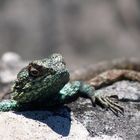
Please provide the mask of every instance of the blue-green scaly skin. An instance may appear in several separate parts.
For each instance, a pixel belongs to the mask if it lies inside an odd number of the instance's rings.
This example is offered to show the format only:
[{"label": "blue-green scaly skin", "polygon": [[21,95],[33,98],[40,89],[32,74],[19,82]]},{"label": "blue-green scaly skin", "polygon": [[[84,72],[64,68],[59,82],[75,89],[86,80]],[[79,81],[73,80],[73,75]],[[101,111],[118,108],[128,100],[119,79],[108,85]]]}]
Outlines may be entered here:
[{"label": "blue-green scaly skin", "polygon": [[50,57],[45,59],[32,61],[29,65],[24,68],[17,74],[17,78],[12,86],[11,99],[0,102],[0,111],[9,111],[11,110],[16,111],[33,110],[51,108],[56,106],[59,105],[71,102],[81,96],[81,97],[85,97],[90,99],[93,105],[95,105],[96,101],[97,101],[104,107],[108,108],[114,112],[114,113],[123,112],[123,108],[121,107],[117,104],[111,101],[108,97],[104,97],[101,95],[97,95],[94,89],[94,87],[81,81],[77,81],[69,82],[69,73],[66,67],[63,57],[59,54],[52,54]]},{"label": "blue-green scaly skin", "polygon": [[94,88],[91,86],[83,83],[79,81],[76,81],[69,83],[69,73],[66,67],[63,57],[59,54],[54,54],[47,58],[45,59],[32,61],[29,65],[24,68],[18,73],[17,78],[14,83],[12,87],[11,99],[0,102],[0,111],[8,111],[13,110],[17,111],[24,110],[32,109],[42,107],[51,107],[62,104],[70,102],[80,96],[83,96],[94,95]]}]

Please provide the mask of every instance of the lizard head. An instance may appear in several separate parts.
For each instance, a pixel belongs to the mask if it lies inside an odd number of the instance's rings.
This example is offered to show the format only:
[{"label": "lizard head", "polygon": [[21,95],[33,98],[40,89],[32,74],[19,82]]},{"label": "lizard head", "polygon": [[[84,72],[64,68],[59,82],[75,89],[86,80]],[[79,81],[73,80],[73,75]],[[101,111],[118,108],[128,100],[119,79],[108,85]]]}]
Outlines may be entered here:
[{"label": "lizard head", "polygon": [[11,95],[12,99],[17,101],[21,103],[25,103],[29,102],[42,100],[44,98],[48,98],[55,97],[55,94],[57,94],[69,80],[69,73],[66,67],[63,57],[59,54],[53,54],[48,58],[40,60],[36,60],[31,62],[17,74],[17,78],[14,83],[12,89],[12,93]]}]

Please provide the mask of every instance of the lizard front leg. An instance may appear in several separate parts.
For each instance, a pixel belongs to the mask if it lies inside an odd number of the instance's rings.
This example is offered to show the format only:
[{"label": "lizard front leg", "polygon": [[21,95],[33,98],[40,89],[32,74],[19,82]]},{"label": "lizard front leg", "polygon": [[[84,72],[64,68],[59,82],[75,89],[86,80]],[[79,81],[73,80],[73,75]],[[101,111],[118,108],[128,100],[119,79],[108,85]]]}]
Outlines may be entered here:
[{"label": "lizard front leg", "polygon": [[79,91],[80,95],[82,96],[90,99],[94,107],[96,104],[97,104],[105,108],[110,109],[113,113],[117,115],[118,113],[119,111],[122,115],[124,111],[123,107],[122,107],[116,103],[111,100],[109,96],[105,96],[98,94],[97,93],[93,86],[89,84],[81,82],[80,88]]},{"label": "lizard front leg", "polygon": [[17,101],[13,100],[4,100],[0,102],[0,111],[4,111],[2,112],[9,111],[16,111],[20,109],[20,106]]},{"label": "lizard front leg", "polygon": [[97,102],[102,106],[109,109],[115,113],[116,115],[118,112],[123,113],[123,108],[109,99],[109,97],[104,97],[100,95],[96,95],[96,92],[93,86],[90,85],[83,82],[77,81],[73,81],[73,82],[66,84],[63,88],[59,93],[59,100],[63,103],[68,103],[78,98],[78,97],[82,97],[89,98],[91,101],[94,107],[97,103]]}]

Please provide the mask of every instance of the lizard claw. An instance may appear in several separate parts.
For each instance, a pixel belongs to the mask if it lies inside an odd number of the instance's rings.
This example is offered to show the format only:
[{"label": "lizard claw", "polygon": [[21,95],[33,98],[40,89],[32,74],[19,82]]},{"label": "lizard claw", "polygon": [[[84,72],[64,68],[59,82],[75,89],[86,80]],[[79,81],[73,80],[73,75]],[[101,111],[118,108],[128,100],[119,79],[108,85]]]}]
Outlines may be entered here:
[{"label": "lizard claw", "polygon": [[108,96],[104,97],[100,96],[96,96],[97,103],[98,101],[99,103],[99,104],[105,108],[110,109],[114,114],[118,116],[118,113],[121,113],[123,115],[124,114],[124,110],[123,107],[122,107],[118,104],[112,101]]}]

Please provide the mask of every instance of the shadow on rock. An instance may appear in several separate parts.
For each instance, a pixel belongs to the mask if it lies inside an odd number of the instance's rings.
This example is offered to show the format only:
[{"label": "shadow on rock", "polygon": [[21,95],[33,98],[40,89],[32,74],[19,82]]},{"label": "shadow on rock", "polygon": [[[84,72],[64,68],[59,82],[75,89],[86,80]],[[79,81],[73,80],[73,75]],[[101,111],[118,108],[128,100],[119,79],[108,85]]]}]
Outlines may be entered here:
[{"label": "shadow on rock", "polygon": [[15,112],[16,114],[26,116],[24,117],[29,118],[40,122],[46,124],[55,132],[63,136],[68,136],[70,131],[71,125],[71,117],[70,112],[71,112],[69,108],[65,106],[63,106],[63,107],[51,110],[47,111],[49,110],[29,111],[19,112]]}]

